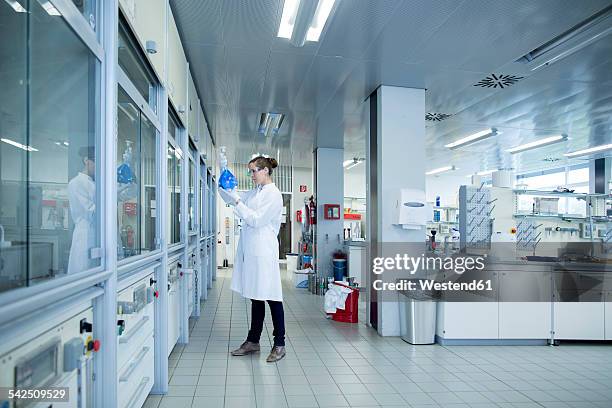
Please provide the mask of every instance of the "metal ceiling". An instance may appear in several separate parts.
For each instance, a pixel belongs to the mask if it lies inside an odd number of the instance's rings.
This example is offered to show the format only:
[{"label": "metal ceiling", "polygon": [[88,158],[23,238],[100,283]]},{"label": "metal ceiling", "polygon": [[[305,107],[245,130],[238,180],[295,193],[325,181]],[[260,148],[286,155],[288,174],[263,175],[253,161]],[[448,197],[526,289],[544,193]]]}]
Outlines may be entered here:
[{"label": "metal ceiling", "polygon": [[[426,88],[426,111],[453,115],[442,121],[427,121],[427,154],[431,168],[453,163],[465,174],[480,170],[506,166],[525,171],[560,164],[542,159],[561,156],[567,151],[612,141],[612,34],[555,64],[533,72],[515,60],[611,4],[609,0],[512,0],[341,0],[320,41],[296,48],[276,36],[284,0],[170,0],[197,85],[216,140],[243,155],[247,152],[278,154],[297,165],[310,166],[312,146],[344,146],[346,158],[364,157],[367,116],[363,101],[379,85]],[[261,112],[279,112],[287,115],[279,135],[267,140],[255,132]],[[567,142],[515,155],[508,154],[504,149],[545,136],[562,133],[569,135]],[[503,134],[452,152],[443,145],[485,127],[497,127]],[[508,87],[478,87],[473,85],[491,75],[512,75],[523,78]]]}]

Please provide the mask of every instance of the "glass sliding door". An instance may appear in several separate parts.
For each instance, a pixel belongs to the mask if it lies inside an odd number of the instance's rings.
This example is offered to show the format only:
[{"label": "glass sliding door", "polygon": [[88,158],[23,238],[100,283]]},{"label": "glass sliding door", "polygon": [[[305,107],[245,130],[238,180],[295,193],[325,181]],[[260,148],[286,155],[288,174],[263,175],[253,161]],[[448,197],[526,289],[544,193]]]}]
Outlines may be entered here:
[{"label": "glass sliding door", "polygon": [[51,14],[37,1],[2,1],[0,5],[0,74],[2,93],[0,100],[0,266],[0,292],[44,282],[54,278],[91,270],[100,266],[100,197],[99,168],[100,146],[99,89],[100,61],[60,15]]}]

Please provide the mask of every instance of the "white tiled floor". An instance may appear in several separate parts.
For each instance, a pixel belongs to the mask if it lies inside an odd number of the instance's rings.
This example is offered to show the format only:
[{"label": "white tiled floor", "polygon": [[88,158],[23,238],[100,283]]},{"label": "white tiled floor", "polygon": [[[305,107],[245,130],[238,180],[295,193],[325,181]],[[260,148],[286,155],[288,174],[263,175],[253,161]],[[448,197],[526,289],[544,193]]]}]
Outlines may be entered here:
[{"label": "white tiled floor", "polygon": [[341,324],[325,319],[321,308],[322,298],[292,287],[284,281],[284,301],[287,337],[287,357],[274,365],[264,362],[271,344],[272,327],[268,309],[261,354],[245,357],[231,357],[227,351],[238,346],[246,337],[251,304],[229,290],[230,270],[220,270],[208,300],[203,305],[201,319],[194,321],[189,345],[176,347],[170,358],[170,378],[169,395],[162,397],[150,396],[145,407],[182,408],[263,407],[267,408],[334,407],[415,407],[588,408],[612,408],[612,345],[563,345],[559,347],[548,347],[412,346],[397,338],[383,338],[362,324]]}]

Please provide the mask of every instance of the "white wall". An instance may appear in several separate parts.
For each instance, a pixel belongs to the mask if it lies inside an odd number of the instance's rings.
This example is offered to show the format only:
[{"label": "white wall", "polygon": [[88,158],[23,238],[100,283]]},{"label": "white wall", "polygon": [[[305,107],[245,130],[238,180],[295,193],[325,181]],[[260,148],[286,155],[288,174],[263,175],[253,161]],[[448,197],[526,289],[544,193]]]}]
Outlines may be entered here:
[{"label": "white wall", "polygon": [[442,174],[439,176],[426,176],[426,197],[428,202],[435,202],[436,196],[440,196],[441,206],[458,206],[458,194],[459,186],[464,185],[470,185],[472,180],[464,175],[457,175],[450,173],[448,174]]},{"label": "white wall", "polygon": [[344,171],[344,197],[361,198],[366,198],[366,166],[364,162],[350,169]]}]

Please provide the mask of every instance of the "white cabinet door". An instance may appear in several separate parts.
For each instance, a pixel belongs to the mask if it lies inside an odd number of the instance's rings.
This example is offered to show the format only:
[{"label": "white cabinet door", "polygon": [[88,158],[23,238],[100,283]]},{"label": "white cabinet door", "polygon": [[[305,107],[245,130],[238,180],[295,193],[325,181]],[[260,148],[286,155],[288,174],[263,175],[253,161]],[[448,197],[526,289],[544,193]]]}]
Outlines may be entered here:
[{"label": "white cabinet door", "polygon": [[169,96],[183,122],[186,123],[187,105],[187,63],[174,17],[169,9],[168,20],[168,82],[167,87]]},{"label": "white cabinet door", "polygon": [[604,340],[604,302],[554,302],[554,326],[555,338],[560,340],[567,339],[596,340]]},{"label": "white cabinet door", "polygon": [[166,11],[166,0],[128,0],[135,4],[134,27],[138,38],[145,50],[147,41],[154,41],[158,51],[154,54],[147,54],[155,70],[163,82],[165,79],[165,64],[166,48],[164,26]]},{"label": "white cabinet door", "polygon": [[552,323],[551,306],[551,302],[499,302],[499,337],[502,339],[547,339],[551,338]]},{"label": "white cabinet door", "polygon": [[438,326],[437,330],[437,334],[446,339],[498,339],[499,335],[498,318],[498,302],[442,302],[439,306],[438,314],[443,313],[443,326]]},{"label": "white cabinet door", "polygon": [[[612,302],[606,302],[604,303],[605,327],[605,340],[612,340]],[[610,299],[610,295],[608,295],[608,299]]]}]

